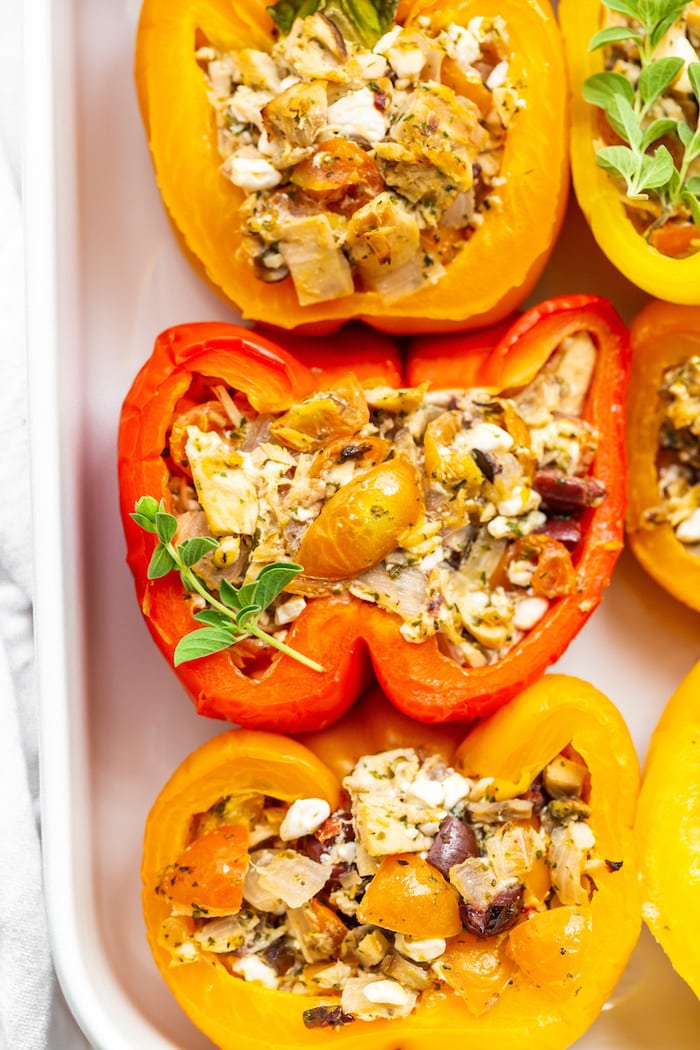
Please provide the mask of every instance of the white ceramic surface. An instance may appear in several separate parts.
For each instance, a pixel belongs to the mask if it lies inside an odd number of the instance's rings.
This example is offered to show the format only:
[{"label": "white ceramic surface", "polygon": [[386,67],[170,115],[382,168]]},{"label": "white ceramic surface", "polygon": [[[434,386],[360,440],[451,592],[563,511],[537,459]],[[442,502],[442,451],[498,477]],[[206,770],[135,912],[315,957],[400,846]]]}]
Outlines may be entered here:
[{"label": "white ceramic surface", "polygon": [[[197,718],[176,679],[150,641],[135,604],[118,515],[115,442],[120,402],[159,329],[187,320],[235,319],[229,308],[195,276],[179,252],[159,200],[139,118],[131,74],[137,0],[27,0],[27,165],[25,185],[29,271],[29,323],[34,490],[37,513],[37,624],[42,723],[43,817],[47,898],[57,968],[66,996],[82,1028],[97,1050],[202,1050],[210,1045],[184,1018],[157,975],[145,942],[139,904],[139,863],[143,822],[151,802],[174,766],[194,747],[223,726]],[[604,602],[557,667],[590,679],[616,702],[626,716],[641,756],[667,697],[700,655],[700,619],[666,596],[625,553]],[[649,935],[644,935],[611,1001],[576,1050],[690,1050],[700,1045],[700,1006]],[[532,302],[560,292],[593,291],[610,297],[627,319],[645,300],[603,260],[573,204],[560,242]]]}]

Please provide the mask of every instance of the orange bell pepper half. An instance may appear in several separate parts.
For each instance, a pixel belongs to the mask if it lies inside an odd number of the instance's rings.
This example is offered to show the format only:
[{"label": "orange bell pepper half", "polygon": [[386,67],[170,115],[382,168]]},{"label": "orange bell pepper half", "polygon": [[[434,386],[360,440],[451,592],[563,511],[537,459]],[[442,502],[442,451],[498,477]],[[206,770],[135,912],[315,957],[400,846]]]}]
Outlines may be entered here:
[{"label": "orange bell pepper half", "polygon": [[700,610],[700,560],[688,544],[678,538],[671,522],[666,519],[654,520],[655,515],[650,513],[662,503],[659,481],[660,435],[665,405],[660,393],[666,373],[700,354],[700,306],[683,306],[653,300],[643,308],[634,320],[630,330],[633,352],[628,405],[628,433],[629,485],[626,527],[631,548],[646,571],[675,598],[696,610]]},{"label": "orange bell pepper half", "polygon": [[[639,782],[638,760],[630,735],[617,709],[597,690],[579,679],[549,674],[465,736],[464,724],[422,728],[399,713],[374,689],[330,729],[294,738],[248,730],[232,730],[209,740],[185,760],[162,789],[146,822],[142,868],[144,913],[149,943],[158,969],[186,1015],[222,1050],[307,1050],[308,1046],[395,1050],[395,1046],[432,1047],[437,1033],[447,1046],[482,1044],[493,1050],[509,1050],[523,1042],[544,1050],[565,1050],[595,1019],[623,970],[638,937],[641,921],[633,836],[634,811]],[[446,940],[436,983],[423,990],[412,1013],[400,1018],[352,1022],[333,1029],[304,1027],[303,1014],[339,1000],[315,991],[300,996],[236,977],[215,952],[175,965],[163,936],[173,905],[161,890],[162,876],[191,843],[193,823],[224,798],[229,806],[256,793],[287,802],[312,797],[346,808],[339,779],[364,755],[417,745],[425,755],[438,754],[463,776],[491,776],[497,796],[514,799],[567,746],[573,747],[589,769],[588,823],[596,842],[595,891],[580,904],[523,914],[511,929],[485,938],[460,929],[453,888],[425,861],[413,854],[386,857],[365,894],[369,923],[385,919],[384,930],[415,929],[421,938]],[[326,905],[306,909],[313,924],[330,930]],[[452,908],[430,908],[437,895],[451,894]],[[439,878],[427,882],[424,868]],[[378,914],[385,906],[397,914]]]},{"label": "orange bell pepper half", "polygon": [[[525,104],[512,120],[506,138],[497,205],[484,213],[484,219],[435,285],[425,285],[397,301],[387,301],[378,292],[358,290],[327,302],[300,306],[290,278],[271,285],[258,279],[242,247],[241,207],[246,194],[221,174],[215,117],[208,98],[205,77],[195,55],[199,40],[226,51],[248,48],[269,52],[278,31],[269,13],[268,0],[144,0],[136,40],[135,74],[140,107],[160,193],[183,247],[193,264],[248,319],[274,323],[285,329],[313,326],[315,331],[333,331],[350,318],[361,318],[377,328],[394,333],[458,330],[492,324],[518,307],[532,290],[545,265],[560,228],[568,196],[567,97],[563,48],[557,23],[548,0],[500,0],[451,0],[445,8],[434,0],[409,0],[400,4],[397,16],[403,25],[437,12],[464,28],[474,18],[500,16],[506,22],[510,50],[509,77]],[[453,81],[457,96],[469,95],[470,83]],[[485,90],[479,80],[476,105]]]},{"label": "orange bell pepper half", "polygon": [[[572,556],[574,576],[535,626],[496,662],[478,667],[462,666],[441,651],[435,635],[420,643],[407,642],[399,632],[400,617],[345,593],[311,598],[288,632],[287,644],[323,665],[319,674],[276,652],[266,669],[247,675],[233,663],[230,649],[177,666],[177,673],[200,713],[244,725],[293,731],[323,728],[343,713],[368,683],[369,657],[380,682],[393,704],[425,723],[476,718],[492,711],[537,677],[562,653],[599,602],[621,548],[625,482],[624,457],[624,397],[628,365],[627,332],[609,303],[591,295],[552,300],[527,312],[503,333],[500,329],[473,337],[438,337],[412,344],[404,371],[410,385],[428,381],[437,389],[483,385],[495,392],[529,382],[567,334],[589,332],[597,348],[597,361],[583,416],[600,435],[591,470],[607,491],[601,504],[586,507],[578,521],[582,536]],[[401,386],[402,364],[397,350],[385,336],[343,331],[332,343],[300,350],[307,365],[257,334],[221,324],[204,324],[175,327],[161,334],[124,402],[119,437],[120,500],[127,543],[127,559],[134,576],[138,600],[153,638],[170,662],[178,641],[195,626],[177,573],[149,580],[146,574],[155,541],[130,519],[136,500],[147,494],[170,505],[169,470],[163,455],[174,416],[202,395],[200,378],[213,379],[245,394],[254,409],[282,411],[341,372],[353,371],[361,380],[371,378],[391,387]]]}]

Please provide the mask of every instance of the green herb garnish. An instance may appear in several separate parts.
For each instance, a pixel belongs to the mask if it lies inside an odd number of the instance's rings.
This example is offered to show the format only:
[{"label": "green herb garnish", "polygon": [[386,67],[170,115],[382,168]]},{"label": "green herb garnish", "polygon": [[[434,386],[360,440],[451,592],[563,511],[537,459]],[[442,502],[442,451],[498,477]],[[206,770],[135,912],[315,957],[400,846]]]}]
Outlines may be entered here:
[{"label": "green herb garnish", "polygon": [[284,34],[289,34],[295,19],[308,17],[318,11],[334,23],[344,38],[355,42],[367,48],[372,48],[382,36],[393,27],[398,0],[281,0],[268,8],[270,15]]},{"label": "green herb garnish", "polygon": [[[690,165],[700,154],[700,122],[694,129],[683,119],[677,120],[670,117],[651,119],[649,115],[654,105],[671,85],[684,66],[682,57],[655,58],[656,50],[663,37],[683,12],[688,3],[677,0],[603,0],[605,7],[635,20],[636,26],[611,26],[596,33],[589,44],[590,51],[628,40],[637,45],[641,70],[636,86],[620,73],[608,71],[590,76],[582,86],[585,100],[603,109],[610,125],[626,145],[609,146],[598,150],[596,162],[611,175],[624,179],[629,199],[648,199],[650,191],[658,200],[663,211],[646,232],[646,237],[681,207],[686,207],[696,226],[700,230],[700,176],[688,176]],[[687,72],[697,104],[700,100],[700,62],[688,63]],[[662,143],[652,147],[661,139],[672,135],[677,139],[676,156]]]},{"label": "green herb garnish", "polygon": [[201,558],[219,546],[219,541],[211,536],[189,538],[176,546],[172,543],[177,530],[177,519],[165,511],[163,501],[157,502],[153,497],[145,496],[137,500],[132,518],[142,529],[158,536],[158,542],[152,554],[147,573],[149,579],[161,578],[173,570],[179,572],[185,591],[198,593],[210,607],[193,614],[196,620],[207,625],[184,636],[177,644],[174,655],[174,666],[224,650],[251,636],[257,637],[311,669],[321,673],[324,669],[321,665],[283,643],[257,625],[260,615],[302,569],[300,565],[284,562],[275,562],[264,567],[254,581],[236,588],[222,578],[217,599],[192,569]]}]

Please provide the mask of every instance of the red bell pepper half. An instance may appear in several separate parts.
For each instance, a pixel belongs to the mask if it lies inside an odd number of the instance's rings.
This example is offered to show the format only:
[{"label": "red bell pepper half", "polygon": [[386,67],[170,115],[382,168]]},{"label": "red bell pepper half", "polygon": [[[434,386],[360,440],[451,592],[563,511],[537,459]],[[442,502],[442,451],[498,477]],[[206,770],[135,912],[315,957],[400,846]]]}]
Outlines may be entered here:
[{"label": "red bell pepper half", "polygon": [[436,636],[415,644],[402,638],[398,616],[346,594],[312,598],[290,628],[286,644],[321,663],[321,673],[277,652],[263,670],[245,673],[236,666],[228,649],[178,666],[176,671],[199,713],[251,727],[298,732],[322,728],[336,720],[365,688],[373,671],[392,702],[408,715],[426,723],[474,719],[496,709],[537,678],[562,654],[601,599],[622,546],[625,491],[624,407],[629,361],[628,333],[610,303],[595,296],[581,295],[551,299],[519,316],[513,323],[475,334],[419,338],[410,343],[405,366],[396,345],[386,336],[351,327],[325,341],[295,340],[295,356],[258,333],[219,323],[184,324],[162,332],[124,401],[119,434],[120,503],[127,544],[127,560],[134,576],[138,600],[151,634],[170,663],[178,641],[194,627],[189,599],[176,572],[151,580],[147,572],[155,541],[130,518],[137,500],[146,494],[171,505],[167,456],[170,428],[175,417],[207,396],[202,390],[213,381],[242,394],[257,412],[280,412],[347,372],[391,386],[429,382],[434,389],[484,387],[496,393],[529,383],[567,336],[587,332],[597,348],[596,365],[583,414],[600,438],[590,472],[606,487],[603,502],[585,508],[578,520],[581,537],[572,555],[576,583],[571,592],[554,599],[544,617],[500,659],[483,667],[464,667],[440,650]]}]

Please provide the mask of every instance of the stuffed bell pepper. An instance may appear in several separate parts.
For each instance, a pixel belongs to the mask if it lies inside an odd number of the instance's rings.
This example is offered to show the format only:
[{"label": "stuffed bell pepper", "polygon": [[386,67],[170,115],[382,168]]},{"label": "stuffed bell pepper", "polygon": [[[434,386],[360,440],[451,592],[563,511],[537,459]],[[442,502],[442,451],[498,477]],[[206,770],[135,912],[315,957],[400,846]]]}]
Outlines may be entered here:
[{"label": "stuffed bell pepper", "polygon": [[563,651],[601,599],[622,544],[625,481],[623,408],[627,371],[627,332],[610,305],[594,296],[551,300],[521,316],[507,331],[461,338],[456,346],[414,346],[402,381],[399,355],[386,336],[361,335],[352,354],[343,341],[309,344],[304,363],[255,333],[222,324],[185,325],[163,332],[125,400],[120,426],[119,467],[122,514],[138,600],[152,634],[202,713],[252,727],[299,731],[325,726],[347,709],[368,681],[368,648],[378,679],[393,702],[421,722],[470,719],[492,710],[540,675]]},{"label": "stuffed bell pepper", "polygon": [[322,323],[326,332],[357,316],[392,333],[479,327],[505,317],[523,301],[540,275],[560,227],[568,190],[567,109],[562,43],[549,1],[452,0],[445,5],[426,0],[279,0],[144,0],[138,32],[135,70],[141,109],[160,191],[169,215],[198,267],[245,317],[285,328]]},{"label": "stuffed bell pepper", "polygon": [[700,924],[697,904],[700,888],[700,667],[698,664],[680,684],[664,711],[652,737],[646,759],[637,815],[636,832],[642,893],[642,915],[647,925],[670,959],[674,968],[700,997]]},{"label": "stuffed bell pepper", "polygon": [[697,119],[700,95],[700,5],[696,2],[624,0],[560,0],[559,11],[570,73],[572,101],[571,152],[573,179],[577,198],[597,241],[612,263],[631,281],[653,296],[681,304],[700,304],[700,126]]},{"label": "stuffed bell pepper", "polygon": [[634,320],[631,330],[633,352],[628,411],[629,494],[628,498],[627,531],[632,549],[649,574],[678,600],[700,611],[700,307],[682,306],[655,301],[647,305]]},{"label": "stuffed bell pepper", "polygon": [[568,1047],[595,1019],[625,965],[641,927],[632,833],[638,778],[636,753],[622,719],[611,703],[588,683],[562,676],[547,676],[465,737],[463,726],[420,727],[371,694],[334,728],[298,740],[252,730],[234,730],[212,739],[184,762],[163,789],[147,820],[142,870],[144,909],[150,945],[158,968],[187,1016],[223,1050],[328,1046],[381,1050],[432,1045],[437,1033],[447,1046],[482,1045],[501,1050],[530,1045],[545,1050]]}]

